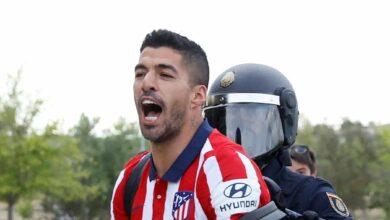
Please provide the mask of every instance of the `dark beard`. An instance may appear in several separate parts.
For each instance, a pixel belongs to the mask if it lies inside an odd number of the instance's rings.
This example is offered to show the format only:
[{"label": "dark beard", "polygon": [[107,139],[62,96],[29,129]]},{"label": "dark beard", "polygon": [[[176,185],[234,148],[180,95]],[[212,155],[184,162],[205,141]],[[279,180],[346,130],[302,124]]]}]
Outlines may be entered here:
[{"label": "dark beard", "polygon": [[144,132],[142,132],[143,136],[148,140],[155,143],[162,143],[173,138],[179,134],[181,129],[182,129],[184,122],[184,117],[185,113],[184,108],[176,107],[178,105],[174,105],[174,110],[171,115],[170,120],[161,131],[161,133],[153,135],[149,135]]}]

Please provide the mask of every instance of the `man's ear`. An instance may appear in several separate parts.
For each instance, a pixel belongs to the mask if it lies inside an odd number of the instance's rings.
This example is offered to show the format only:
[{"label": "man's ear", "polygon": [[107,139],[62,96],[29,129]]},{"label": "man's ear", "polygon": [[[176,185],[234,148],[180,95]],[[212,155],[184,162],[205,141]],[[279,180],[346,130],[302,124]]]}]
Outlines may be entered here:
[{"label": "man's ear", "polygon": [[202,108],[206,100],[207,94],[207,87],[204,85],[197,85],[193,87],[192,92],[193,92],[191,102],[191,107],[194,108],[198,106]]}]

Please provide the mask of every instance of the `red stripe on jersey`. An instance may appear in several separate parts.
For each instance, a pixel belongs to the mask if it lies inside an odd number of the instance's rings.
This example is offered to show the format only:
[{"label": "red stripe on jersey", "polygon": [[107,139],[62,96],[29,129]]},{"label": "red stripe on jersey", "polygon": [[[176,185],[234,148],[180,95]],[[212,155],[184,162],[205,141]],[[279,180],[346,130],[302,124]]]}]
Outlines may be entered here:
[{"label": "red stripe on jersey", "polygon": [[191,191],[191,193],[194,189],[194,188],[196,177],[197,170],[199,162],[199,157],[197,157],[191,164],[187,170],[184,173],[180,180],[179,191]]},{"label": "red stripe on jersey", "polygon": [[[197,170],[199,162],[199,157],[197,157],[191,164],[187,170],[184,173],[180,180],[178,191],[188,191],[194,193]],[[187,216],[186,220],[190,220],[195,219],[195,216],[193,212],[194,210],[194,199],[193,197],[191,202],[187,202],[180,208],[180,212],[177,212],[176,220],[177,219],[181,219],[181,217],[183,217]],[[187,207],[187,212],[186,210]]]},{"label": "red stripe on jersey", "polygon": [[[164,208],[166,199],[166,195],[168,184],[168,182],[164,180],[157,177],[153,194],[153,215],[152,219],[163,219],[165,209]],[[167,211],[169,211],[170,210],[165,210]]]},{"label": "red stripe on jersey", "polygon": [[209,138],[212,146],[216,146],[214,149],[215,153],[213,154],[218,162],[219,166],[224,182],[234,179],[240,179],[247,178],[246,169],[242,161],[238,155],[236,151],[242,152],[242,147],[233,142],[226,141],[226,137],[221,134],[222,133],[216,132],[212,132]]},{"label": "red stripe on jersey", "polygon": [[210,190],[207,181],[206,175],[202,165],[202,167],[198,175],[198,183],[196,187],[197,196],[202,207],[202,208],[209,219],[216,219],[216,214],[215,210],[212,206],[211,199]]}]

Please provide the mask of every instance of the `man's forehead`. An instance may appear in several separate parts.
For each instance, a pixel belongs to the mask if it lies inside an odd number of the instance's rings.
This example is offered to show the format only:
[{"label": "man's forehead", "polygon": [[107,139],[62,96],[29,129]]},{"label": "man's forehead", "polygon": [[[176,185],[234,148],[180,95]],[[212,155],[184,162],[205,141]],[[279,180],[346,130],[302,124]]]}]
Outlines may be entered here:
[{"label": "man's forehead", "polygon": [[157,47],[159,48],[146,47],[142,52],[139,58],[139,63],[135,66],[135,70],[140,69],[152,69],[150,68],[159,69],[170,69],[177,73],[180,72],[188,72],[188,69],[182,60],[182,56],[178,51],[168,47]]},{"label": "man's forehead", "polygon": [[159,47],[157,48],[147,47],[141,52],[140,56],[139,61],[147,60],[151,59],[156,60],[160,60],[175,61],[180,63],[182,60],[182,56],[177,50],[167,47]]}]

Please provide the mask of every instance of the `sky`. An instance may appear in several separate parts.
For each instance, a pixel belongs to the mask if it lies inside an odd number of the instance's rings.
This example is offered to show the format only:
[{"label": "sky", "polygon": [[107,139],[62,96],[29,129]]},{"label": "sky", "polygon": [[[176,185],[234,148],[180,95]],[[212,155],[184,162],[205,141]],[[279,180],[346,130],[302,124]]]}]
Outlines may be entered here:
[{"label": "sky", "polygon": [[268,65],[282,72],[290,81],[296,92],[300,113],[314,123],[338,124],[345,118],[363,123],[374,122],[380,124],[390,123],[389,79],[390,69],[390,5],[387,1],[353,0],[338,0],[316,1],[311,0],[281,1],[214,1],[198,0],[176,1],[159,1],[69,0],[65,1],[47,0],[24,1],[16,0],[0,0],[0,95],[5,93],[7,75],[15,75],[18,70],[22,70],[21,87],[30,98],[43,98],[44,104],[36,121],[38,127],[54,121],[59,121],[64,129],[74,126],[82,113],[90,117],[100,117],[99,128],[109,128],[122,117],[128,121],[138,121],[133,101],[132,85],[134,76],[134,67],[138,61],[140,46],[145,35],[155,29],[167,29],[180,33],[200,44],[207,54],[211,71],[210,84],[221,73],[232,66],[243,63],[258,63]]}]

